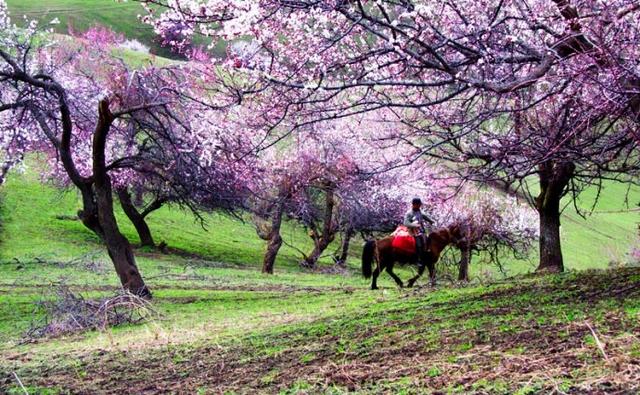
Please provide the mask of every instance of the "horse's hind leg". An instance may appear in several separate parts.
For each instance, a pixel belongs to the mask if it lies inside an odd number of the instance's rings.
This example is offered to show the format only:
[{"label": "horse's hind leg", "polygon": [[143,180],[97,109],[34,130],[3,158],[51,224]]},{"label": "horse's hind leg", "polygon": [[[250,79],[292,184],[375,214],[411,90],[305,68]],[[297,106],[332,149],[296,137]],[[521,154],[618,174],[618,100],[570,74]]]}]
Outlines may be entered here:
[{"label": "horse's hind leg", "polygon": [[373,271],[372,276],[372,282],[371,289],[374,290],[378,289],[377,282],[378,277],[385,266],[385,262],[384,261],[379,264],[376,264],[376,266]]},{"label": "horse's hind leg", "polygon": [[420,264],[418,268],[418,273],[412,278],[408,281],[407,287],[412,288],[415,283],[423,274],[426,268],[424,264]]},{"label": "horse's hind leg", "polygon": [[393,271],[393,263],[386,265],[386,270],[388,273],[394,280],[399,287],[403,289],[404,285],[402,281]]},{"label": "horse's hind leg", "polygon": [[377,283],[377,279],[380,273],[379,268],[376,266],[372,274],[372,280],[371,289],[374,290],[378,289]]}]

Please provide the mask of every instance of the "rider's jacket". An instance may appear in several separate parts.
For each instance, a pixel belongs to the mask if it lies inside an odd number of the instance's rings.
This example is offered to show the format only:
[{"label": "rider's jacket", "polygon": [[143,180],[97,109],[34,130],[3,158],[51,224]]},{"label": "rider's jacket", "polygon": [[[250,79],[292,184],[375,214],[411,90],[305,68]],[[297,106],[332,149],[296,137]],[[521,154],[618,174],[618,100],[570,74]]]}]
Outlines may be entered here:
[{"label": "rider's jacket", "polygon": [[429,225],[434,223],[424,211],[420,210],[416,210],[410,209],[405,215],[403,225],[410,229],[415,235],[422,233],[428,233],[429,229]]}]

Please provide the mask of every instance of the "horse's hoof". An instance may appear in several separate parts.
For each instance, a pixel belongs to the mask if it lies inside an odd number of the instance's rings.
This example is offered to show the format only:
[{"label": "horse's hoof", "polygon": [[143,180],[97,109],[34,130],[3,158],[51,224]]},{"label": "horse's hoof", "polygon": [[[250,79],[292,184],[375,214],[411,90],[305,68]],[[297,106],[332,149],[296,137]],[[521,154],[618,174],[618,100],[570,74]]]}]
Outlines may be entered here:
[{"label": "horse's hoof", "polygon": [[377,290],[380,289],[376,286],[373,286],[372,285],[371,290]]},{"label": "horse's hoof", "polygon": [[413,282],[409,282],[407,285],[407,288],[411,288],[415,285],[414,284]]}]

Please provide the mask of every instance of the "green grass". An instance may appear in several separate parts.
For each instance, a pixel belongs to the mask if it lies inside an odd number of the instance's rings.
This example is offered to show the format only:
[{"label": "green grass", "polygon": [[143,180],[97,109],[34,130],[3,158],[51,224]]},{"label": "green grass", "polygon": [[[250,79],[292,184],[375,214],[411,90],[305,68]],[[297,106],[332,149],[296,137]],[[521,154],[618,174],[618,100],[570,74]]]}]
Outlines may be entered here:
[{"label": "green grass", "polygon": [[143,8],[136,1],[117,2],[113,0],[8,0],[7,5],[13,20],[19,24],[25,15],[28,19],[35,19],[44,25],[48,24],[56,18],[60,21],[59,25],[52,25],[58,33],[66,34],[71,29],[81,32],[86,30],[97,24],[110,27],[115,31],[124,35],[130,39],[135,39],[153,48],[166,56],[167,52],[155,45],[155,34],[151,26],[142,24],[136,17],[144,12]]},{"label": "green grass", "polygon": [[[24,15],[28,18],[37,20],[43,25],[49,25],[56,17],[61,23],[57,25],[51,25],[58,33],[67,34],[71,28],[75,31],[82,32],[96,25],[107,26],[128,38],[137,40],[149,47],[152,53],[162,57],[174,58],[176,56],[168,49],[161,46],[151,26],[141,23],[137,16],[144,15],[145,11],[137,1],[94,0],[7,0],[7,5],[13,20],[17,23],[22,23]],[[224,43],[216,48],[215,52],[219,54],[224,52]],[[197,39],[198,44],[204,44],[205,40]]]},{"label": "green grass", "polygon": [[[606,182],[594,208],[593,205],[597,192],[595,188],[588,189],[579,196],[577,205],[584,217],[580,215],[568,197],[563,200],[564,210],[561,220],[561,239],[565,268],[569,270],[602,269],[613,267],[622,267],[634,263],[630,253],[634,247],[640,246],[638,227],[640,220],[640,188],[623,183]],[[538,264],[538,247],[536,243],[528,259],[520,260],[509,258],[504,260],[507,275],[515,275],[534,271]],[[476,265],[475,271],[492,271],[491,269]]]},{"label": "green grass", "polygon": [[[592,214],[588,215],[586,220],[578,215],[572,206],[567,209],[563,218],[562,227],[562,239],[567,257],[567,267],[571,269],[592,268],[604,268],[611,264],[616,265],[625,264],[631,259],[629,255],[632,246],[638,245],[638,223],[640,219],[638,208],[640,201],[640,192],[636,186],[627,194],[628,185],[619,183],[607,183],[604,188],[601,196]],[[580,197],[579,205],[585,212],[589,213],[596,194],[596,189],[588,189]]]},{"label": "green grass", "polygon": [[[265,244],[257,235],[252,224],[228,215],[212,213],[205,216],[205,229],[188,213],[172,207],[165,207],[150,216],[149,222],[156,241],[165,241],[173,251],[180,251],[180,255],[168,255],[137,248],[136,256],[143,275],[154,291],[156,304],[165,318],[161,326],[175,338],[178,332],[202,334],[209,321],[233,327],[233,322],[240,321],[245,325],[247,315],[262,316],[256,322],[264,324],[262,314],[279,316],[290,314],[299,317],[318,314],[331,301],[321,294],[325,289],[366,288],[366,281],[357,276],[321,275],[302,271],[299,265],[301,256],[297,249],[311,251],[312,242],[303,229],[290,223],[283,225],[283,239],[295,248],[284,245],[276,261],[275,276],[263,275],[260,271]],[[0,349],[14,346],[38,315],[37,301],[48,297],[50,286],[64,284],[95,297],[113,293],[120,285],[100,240],[73,217],[81,205],[75,190],[63,191],[41,182],[37,177],[38,160],[28,160],[26,173],[12,175],[1,191],[0,218],[0,274],[0,341],[7,341]],[[134,243],[138,240],[135,230],[118,208],[118,221],[125,235]],[[191,322],[205,316],[207,321],[195,330]],[[320,260],[320,266],[333,264],[328,256]],[[184,299],[199,301],[182,304],[173,301]],[[308,292],[320,294],[309,301]],[[94,343],[95,339],[89,337],[87,344]],[[131,328],[131,332],[138,332],[140,328]],[[151,336],[146,332],[140,336]]]},{"label": "green grass", "polygon": [[[165,328],[147,324],[146,331],[157,334],[153,341],[127,328],[89,335],[79,342],[77,338],[57,340],[12,350],[7,368],[16,372],[34,388],[65,388],[81,392],[95,392],[108,387],[110,392],[133,391],[165,392],[175,388],[188,392],[317,393],[344,393],[355,390],[364,393],[414,393],[416,389],[454,393],[539,393],[561,388],[565,392],[633,391],[639,384],[626,374],[640,362],[636,337],[640,335],[638,282],[640,273],[636,268],[608,272],[596,271],[523,279],[482,287],[385,293],[381,294],[360,290],[347,294],[338,290],[312,295],[259,294],[254,292],[228,295],[228,300],[216,293],[216,306],[204,301],[202,306],[179,305],[180,315],[193,320],[193,333],[173,331],[170,340],[163,338]],[[597,330],[598,340],[606,345],[606,360],[588,326]],[[223,322],[208,319],[220,314]],[[168,295],[162,295],[159,302],[162,307]],[[208,336],[193,336],[203,330]]]}]

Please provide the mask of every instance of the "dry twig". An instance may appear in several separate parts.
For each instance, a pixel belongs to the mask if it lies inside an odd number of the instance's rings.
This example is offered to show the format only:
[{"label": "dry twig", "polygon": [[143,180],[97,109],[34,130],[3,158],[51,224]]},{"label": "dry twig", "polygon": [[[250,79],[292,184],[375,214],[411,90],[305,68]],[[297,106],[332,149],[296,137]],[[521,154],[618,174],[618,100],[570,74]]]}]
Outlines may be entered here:
[{"label": "dry twig", "polygon": [[15,371],[11,373],[13,374],[13,375],[23,391],[25,395],[29,395],[28,391],[27,390],[23,384],[21,380]]},{"label": "dry twig", "polygon": [[595,331],[589,323],[588,321],[585,321],[585,323],[588,328],[591,332],[593,337],[594,337],[596,344],[598,347],[604,358],[608,363],[609,359],[605,352],[603,343],[600,340]]}]

